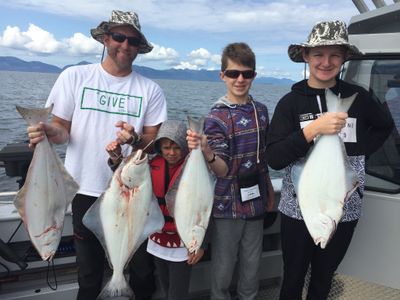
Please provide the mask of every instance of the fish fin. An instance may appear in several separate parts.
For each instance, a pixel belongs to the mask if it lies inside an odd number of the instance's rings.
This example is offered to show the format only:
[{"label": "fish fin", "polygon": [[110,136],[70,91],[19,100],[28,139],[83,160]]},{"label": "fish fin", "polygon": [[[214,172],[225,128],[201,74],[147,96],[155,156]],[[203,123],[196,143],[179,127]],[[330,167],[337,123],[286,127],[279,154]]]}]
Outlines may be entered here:
[{"label": "fish fin", "polygon": [[14,205],[16,208],[24,223],[25,224],[26,224],[25,215],[24,205],[27,191],[27,185],[24,185],[17,193],[14,198],[14,202],[13,200]]},{"label": "fish fin", "polygon": [[175,202],[181,178],[182,178],[183,172],[191,153],[190,153],[186,156],[185,160],[178,171],[179,173],[174,182],[172,186],[170,187],[165,196],[166,205],[169,213],[171,217],[174,217],[175,211]]},{"label": "fish fin", "polygon": [[160,232],[164,225],[165,221],[164,217],[158,203],[158,201],[154,194],[153,194],[152,198],[149,204],[149,214],[143,228],[142,232],[138,238],[135,246],[130,257],[127,261],[124,269],[128,266],[134,254],[143,242],[151,235],[156,232]]},{"label": "fish fin", "polygon": [[150,202],[149,207],[149,215],[146,222],[144,226],[143,232],[139,242],[136,244],[140,245],[145,241],[147,237],[156,232],[161,230],[163,227],[165,222],[164,217],[158,204],[158,200],[156,198],[153,193],[153,197]]},{"label": "fish fin", "polygon": [[54,104],[52,104],[48,107],[44,108],[27,108],[17,105],[16,104],[16,109],[28,124],[32,126],[38,124],[39,122],[43,122],[46,123],[49,115],[51,113]]},{"label": "fish fin", "polygon": [[196,119],[192,117],[188,116],[187,115],[188,123],[189,123],[189,127],[191,130],[196,132],[200,134],[203,134],[204,128],[204,122],[205,118],[203,117],[199,118],[201,119]]},{"label": "fish fin", "polygon": [[299,193],[299,186],[300,178],[304,168],[305,164],[307,160],[305,159],[301,159],[296,162],[293,165],[291,169],[291,176],[292,182],[294,186],[295,191],[298,196]]},{"label": "fish fin", "polygon": [[[104,192],[91,206],[86,212],[82,219],[82,223],[95,235],[101,244],[106,254],[108,259],[107,261],[110,262],[110,258],[107,250],[104,233],[102,221],[101,222],[100,214],[101,204],[105,196]],[[110,267],[112,268],[112,266],[110,263]]]},{"label": "fish fin", "polygon": [[51,152],[52,151],[60,172],[64,180],[63,181],[65,185],[65,189],[64,192],[66,196],[67,202],[67,206],[70,204],[75,196],[79,189],[79,185],[66,169],[63,162],[62,162],[60,158],[50,143]]},{"label": "fish fin", "polygon": [[346,180],[345,178],[346,188],[346,192],[347,192],[344,199],[344,202],[348,200],[352,194],[356,191],[360,184],[359,179],[356,173],[352,167],[349,161],[343,141],[340,138],[340,142],[344,160],[345,166],[345,172]]},{"label": "fish fin", "polygon": [[[350,187],[350,185],[346,185],[346,188],[347,192],[344,199],[344,201],[345,203],[358,188],[359,187],[359,183],[357,179],[356,183],[354,180],[353,183]],[[349,183],[349,180],[348,181]]]}]

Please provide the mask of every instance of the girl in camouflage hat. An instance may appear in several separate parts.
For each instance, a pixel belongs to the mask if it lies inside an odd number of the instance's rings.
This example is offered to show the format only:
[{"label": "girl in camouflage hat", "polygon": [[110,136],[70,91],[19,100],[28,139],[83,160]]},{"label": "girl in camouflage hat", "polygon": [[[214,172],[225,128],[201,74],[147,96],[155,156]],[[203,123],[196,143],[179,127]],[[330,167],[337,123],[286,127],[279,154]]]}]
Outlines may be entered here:
[{"label": "girl in camouflage hat", "polygon": [[[334,273],[345,255],[360,215],[365,178],[365,157],[378,149],[392,130],[392,121],[364,89],[338,79],[341,68],[346,59],[360,54],[357,48],[349,43],[346,25],[341,21],[318,22],[313,28],[306,43],[289,45],[288,56],[295,62],[305,62],[309,67],[309,78],[294,84],[291,91],[280,100],[275,109],[267,139],[267,154],[269,166],[277,170],[284,169],[279,209],[281,213],[281,232],[284,275],[279,299],[302,299],[302,291],[307,270],[311,265],[311,276],[306,299],[327,299]],[[330,241],[324,249],[315,244],[305,225],[292,179],[292,166],[306,157],[314,144],[314,139],[321,135],[339,134],[346,125],[347,132],[342,137],[350,164],[357,175],[360,186],[344,204],[342,217]],[[335,94],[345,98],[358,93],[348,112],[327,112],[325,89],[330,89]]]}]

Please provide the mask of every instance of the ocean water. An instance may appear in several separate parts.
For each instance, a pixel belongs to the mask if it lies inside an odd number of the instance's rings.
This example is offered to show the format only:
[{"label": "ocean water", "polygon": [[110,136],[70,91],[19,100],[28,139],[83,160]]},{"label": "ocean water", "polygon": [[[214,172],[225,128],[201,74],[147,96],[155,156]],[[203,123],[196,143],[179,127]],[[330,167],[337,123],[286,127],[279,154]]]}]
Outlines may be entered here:
[{"label": "ocean water", "polygon": [[[27,136],[26,132],[27,124],[20,116],[16,110],[15,105],[31,107],[43,107],[47,97],[54,83],[59,74],[40,73],[0,71],[0,150],[8,144],[27,141]],[[167,99],[168,107],[168,117],[171,119],[186,120],[186,116],[200,117],[206,115],[212,104],[221,96],[225,95],[225,86],[223,82],[184,81],[176,80],[155,80],[163,89]],[[290,86],[279,86],[264,84],[254,84],[251,90],[252,97],[268,106],[270,117],[271,117],[277,102],[281,97],[289,91]],[[4,168],[0,168],[0,192],[7,191],[16,191],[19,187],[16,180],[20,178],[11,178],[6,176]],[[57,150],[62,158],[65,151],[63,147],[57,146]]]}]

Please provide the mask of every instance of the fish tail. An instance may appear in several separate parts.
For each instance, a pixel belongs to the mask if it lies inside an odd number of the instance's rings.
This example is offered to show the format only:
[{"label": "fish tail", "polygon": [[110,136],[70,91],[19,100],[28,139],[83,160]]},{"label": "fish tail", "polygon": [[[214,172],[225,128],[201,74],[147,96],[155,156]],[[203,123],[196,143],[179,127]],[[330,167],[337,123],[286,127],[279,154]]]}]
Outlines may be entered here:
[{"label": "fish tail", "polygon": [[49,107],[43,108],[28,108],[17,105],[16,106],[17,110],[24,119],[29,125],[34,125],[39,123],[40,122],[46,122],[48,117],[51,112],[53,108],[53,104],[52,103]]},{"label": "fish tail", "polygon": [[359,93],[356,93],[349,97],[345,98],[341,98],[339,93],[339,95],[338,96],[333,93],[330,89],[326,89],[325,91],[327,106],[328,111],[331,112],[347,112],[350,107],[354,101],[358,94]]},{"label": "fish tail", "polygon": [[118,276],[118,277],[113,275],[109,282],[108,282],[99,295],[98,294],[97,300],[104,299],[106,299],[116,297],[126,297],[130,299],[134,299],[134,294],[124,276],[122,276],[122,278]]},{"label": "fish tail", "polygon": [[43,261],[48,261],[49,263],[52,262],[54,255],[55,257],[56,251],[54,250],[48,253],[43,254],[41,257]]},{"label": "fish tail", "polygon": [[205,118],[203,117],[199,118],[201,119],[196,119],[192,117],[188,116],[187,117],[189,125],[189,128],[193,131],[198,132],[196,133],[202,134],[204,129],[204,122]]}]

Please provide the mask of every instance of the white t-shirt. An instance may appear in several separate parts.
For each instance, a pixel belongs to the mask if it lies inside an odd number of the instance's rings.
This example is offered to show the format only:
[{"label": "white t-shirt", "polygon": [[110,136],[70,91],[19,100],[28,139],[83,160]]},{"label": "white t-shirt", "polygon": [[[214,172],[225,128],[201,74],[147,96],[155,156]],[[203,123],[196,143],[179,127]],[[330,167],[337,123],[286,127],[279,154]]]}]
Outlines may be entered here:
[{"label": "white t-shirt", "polygon": [[66,151],[65,166],[80,186],[78,193],[97,197],[107,188],[112,172],[107,164],[108,155],[105,149],[107,144],[116,139],[116,132],[120,130],[115,125],[117,121],[121,120],[133,125],[137,132],[141,133],[144,126],[155,126],[166,120],[167,116],[166,101],[162,90],[155,82],[134,72],[124,77],[116,77],[109,74],[102,68],[101,64],[92,64],[88,65],[69,67],[60,74],[50,93],[46,106],[54,104],[53,115],[71,122],[70,139]]}]

